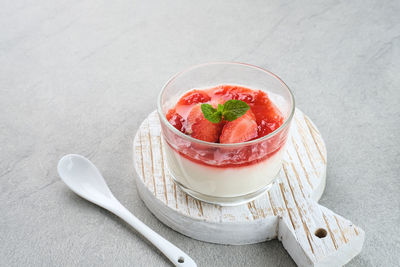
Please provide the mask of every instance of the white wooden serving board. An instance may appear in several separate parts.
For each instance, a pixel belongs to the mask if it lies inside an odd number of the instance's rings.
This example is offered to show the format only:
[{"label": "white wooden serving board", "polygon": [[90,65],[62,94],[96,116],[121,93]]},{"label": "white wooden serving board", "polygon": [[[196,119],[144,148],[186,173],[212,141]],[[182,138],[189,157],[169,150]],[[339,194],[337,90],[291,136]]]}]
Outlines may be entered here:
[{"label": "white wooden serving board", "polygon": [[137,174],[136,178],[139,195],[150,210],[158,219],[173,229],[192,238],[213,243],[238,245],[256,243],[278,238],[298,266],[341,266],[348,262],[361,251],[365,235],[363,230],[355,226],[348,220],[317,203],[323,192],[325,184],[327,157],[326,150],[322,137],[314,124],[300,110],[296,109],[281,172],[269,191],[249,203],[231,207],[223,207],[199,201],[186,194],[176,186],[171,177],[165,159],[164,148],[161,141],[161,130],[157,112],[153,112],[143,121],[134,139],[134,161]]}]

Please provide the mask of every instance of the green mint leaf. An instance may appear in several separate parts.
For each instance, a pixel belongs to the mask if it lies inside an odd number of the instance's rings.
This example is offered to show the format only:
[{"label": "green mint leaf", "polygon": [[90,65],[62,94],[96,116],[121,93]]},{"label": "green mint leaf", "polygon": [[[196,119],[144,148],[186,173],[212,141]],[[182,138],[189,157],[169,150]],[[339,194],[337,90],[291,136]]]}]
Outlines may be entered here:
[{"label": "green mint leaf", "polygon": [[222,118],[222,112],[212,107],[212,105],[208,104],[201,104],[201,109],[203,114],[206,119],[213,123],[217,123],[221,122]]},{"label": "green mint leaf", "polygon": [[223,108],[222,115],[223,113],[224,120],[231,121],[232,121],[242,116],[248,111],[250,107],[249,106],[246,102],[239,100],[228,100],[228,101],[224,103]]},{"label": "green mint leaf", "polygon": [[227,121],[232,121],[244,115],[248,111],[250,107],[246,102],[239,100],[227,100],[223,105],[219,103],[216,110],[212,105],[205,103],[201,104],[201,109],[203,114],[206,119],[213,123],[221,123],[222,117]]}]

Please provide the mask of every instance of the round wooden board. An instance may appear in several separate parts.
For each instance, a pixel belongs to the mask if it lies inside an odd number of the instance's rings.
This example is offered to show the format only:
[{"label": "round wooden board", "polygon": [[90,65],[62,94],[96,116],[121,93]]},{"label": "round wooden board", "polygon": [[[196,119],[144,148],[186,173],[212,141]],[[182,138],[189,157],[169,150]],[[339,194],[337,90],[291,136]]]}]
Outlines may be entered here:
[{"label": "round wooden board", "polygon": [[[275,238],[279,238],[298,265],[313,266],[318,262],[322,263],[332,257],[340,258],[335,263],[345,263],[360,251],[364,238],[364,232],[347,220],[316,203],[324,192],[327,158],[325,145],[319,132],[311,120],[298,109],[296,109],[281,170],[270,190],[251,202],[237,206],[229,207],[223,207],[199,201],[184,193],[173,181],[170,175],[166,164],[159,119],[156,111],[152,112],[143,122],[134,139],[134,161],[137,174],[136,178],[139,195],[150,210],[158,219],[173,229],[189,237],[208,242],[234,245],[257,243]],[[321,238],[321,230],[325,237]]]}]

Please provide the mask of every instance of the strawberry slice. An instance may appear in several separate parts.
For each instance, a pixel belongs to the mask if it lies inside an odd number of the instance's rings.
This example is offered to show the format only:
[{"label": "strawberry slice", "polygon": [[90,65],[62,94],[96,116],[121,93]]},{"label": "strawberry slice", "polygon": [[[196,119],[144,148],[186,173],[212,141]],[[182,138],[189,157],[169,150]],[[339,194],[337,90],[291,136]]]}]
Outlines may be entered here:
[{"label": "strawberry slice", "polygon": [[280,127],[280,126],[283,122],[283,118],[281,117],[277,117],[275,121],[269,122],[262,120],[259,126],[258,127],[258,137],[262,137],[270,133],[271,133]]},{"label": "strawberry slice", "polygon": [[249,104],[254,103],[257,92],[253,90],[243,87],[228,85],[221,85],[223,86],[216,87],[214,90],[213,94],[219,98],[221,102],[225,102],[230,99],[241,100]]},{"label": "strawberry slice", "polygon": [[222,123],[215,124],[207,120],[204,116],[201,110],[201,104],[198,104],[193,107],[188,116],[187,121],[186,133],[191,135],[194,138],[205,141],[210,142],[217,142],[222,128]]},{"label": "strawberry slice", "polygon": [[210,96],[204,91],[202,90],[192,90],[183,95],[180,99],[178,103],[178,105],[190,105],[194,104],[207,102],[211,100]]},{"label": "strawberry slice", "polygon": [[175,109],[170,109],[166,115],[167,120],[177,129],[182,132],[185,132],[184,124],[185,120],[177,113]]},{"label": "strawberry slice", "polygon": [[255,117],[252,111],[248,110],[244,115],[237,119],[231,122],[227,122],[223,128],[222,133],[220,137],[220,143],[238,143],[248,141],[256,137],[257,137],[257,125]]},{"label": "strawberry slice", "polygon": [[[277,128],[283,123],[283,118],[279,110],[269,98],[267,94],[264,92],[259,90],[255,98],[255,102],[252,104],[250,106],[256,118],[258,125],[261,125],[263,120],[268,123],[275,122],[279,124]],[[274,128],[272,131],[275,130]]]}]

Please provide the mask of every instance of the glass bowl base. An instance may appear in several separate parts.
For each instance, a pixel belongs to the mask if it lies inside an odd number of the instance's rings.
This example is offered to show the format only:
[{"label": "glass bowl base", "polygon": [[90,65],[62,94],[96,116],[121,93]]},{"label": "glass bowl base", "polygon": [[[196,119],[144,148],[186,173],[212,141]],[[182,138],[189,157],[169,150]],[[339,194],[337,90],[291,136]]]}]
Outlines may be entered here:
[{"label": "glass bowl base", "polygon": [[182,191],[196,199],[204,202],[221,206],[235,206],[247,203],[259,197],[269,190],[272,186],[276,179],[276,178],[268,185],[258,190],[244,195],[232,197],[219,197],[207,195],[194,191],[188,188],[179,182],[171,175],[173,181]]}]

